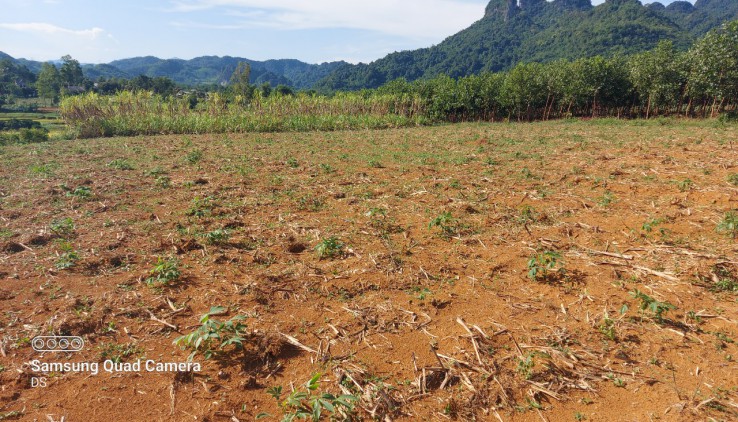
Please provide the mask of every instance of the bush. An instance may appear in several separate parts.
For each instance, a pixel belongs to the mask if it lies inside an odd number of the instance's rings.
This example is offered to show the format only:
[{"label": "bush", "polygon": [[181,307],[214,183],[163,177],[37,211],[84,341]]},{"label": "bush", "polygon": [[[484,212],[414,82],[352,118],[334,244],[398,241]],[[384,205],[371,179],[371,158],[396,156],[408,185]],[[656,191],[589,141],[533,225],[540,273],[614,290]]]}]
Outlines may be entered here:
[{"label": "bush", "polygon": [[45,128],[20,129],[18,133],[0,133],[0,146],[14,144],[24,144],[45,142],[49,141],[49,132]]},{"label": "bush", "polygon": [[41,128],[41,124],[39,122],[28,119],[17,119],[13,118],[8,120],[0,120],[0,131],[16,130],[23,129]]}]

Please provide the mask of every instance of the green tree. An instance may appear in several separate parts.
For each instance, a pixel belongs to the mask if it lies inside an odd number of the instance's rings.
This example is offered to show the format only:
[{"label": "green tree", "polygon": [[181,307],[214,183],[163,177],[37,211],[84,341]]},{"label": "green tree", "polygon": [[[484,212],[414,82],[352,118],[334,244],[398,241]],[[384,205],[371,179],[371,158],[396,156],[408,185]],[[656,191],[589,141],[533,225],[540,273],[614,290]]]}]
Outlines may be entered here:
[{"label": "green tree", "polygon": [[712,31],[696,43],[689,52],[690,64],[690,72],[689,79],[690,95],[694,97],[712,100],[712,114],[719,112],[724,106],[726,102],[738,97],[738,21],[734,21],[724,25],[721,29]]},{"label": "green tree", "polygon": [[635,88],[640,95],[642,101],[646,101],[646,119],[650,116],[651,108],[672,107],[681,99],[683,89],[686,82],[686,70],[684,65],[685,61],[681,54],[677,52],[671,41],[663,41],[653,50],[632,56],[629,62],[629,78]]},{"label": "green tree", "polygon": [[255,88],[250,83],[251,66],[245,62],[239,62],[230,79],[230,89],[234,96],[240,97],[241,101],[249,101],[253,96]]},{"label": "green tree", "polygon": [[61,79],[60,74],[56,66],[50,63],[43,63],[36,82],[36,87],[38,94],[40,97],[49,99],[52,104],[57,101],[60,93]]},{"label": "green tree", "polygon": [[79,62],[71,57],[70,55],[66,55],[61,58],[62,62],[61,69],[59,70],[62,86],[67,89],[72,86],[78,86],[83,84],[84,80],[83,72]]}]

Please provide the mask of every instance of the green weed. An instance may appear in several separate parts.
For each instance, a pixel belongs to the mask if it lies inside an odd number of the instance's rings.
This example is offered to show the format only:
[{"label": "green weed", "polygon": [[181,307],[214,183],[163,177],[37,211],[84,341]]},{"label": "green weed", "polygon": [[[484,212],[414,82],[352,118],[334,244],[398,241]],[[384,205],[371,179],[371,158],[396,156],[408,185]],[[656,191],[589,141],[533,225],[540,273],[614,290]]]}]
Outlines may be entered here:
[{"label": "green weed", "polygon": [[528,276],[531,280],[540,281],[548,281],[553,272],[554,273],[561,275],[565,274],[565,270],[560,253],[553,251],[547,250],[531,257],[527,264]]},{"label": "green weed", "polygon": [[149,271],[150,275],[146,280],[147,284],[152,285],[157,284],[164,285],[168,285],[179,280],[181,276],[178,259],[169,257],[171,258],[158,257],[157,262],[153,269]]},{"label": "green weed", "polygon": [[721,233],[726,233],[734,239],[738,236],[738,214],[734,211],[730,211],[725,213],[722,219],[718,224],[716,230]]},{"label": "green weed", "polygon": [[340,242],[338,238],[334,236],[321,240],[315,248],[317,254],[319,259],[332,258],[341,257],[344,253],[344,244]]},{"label": "green weed", "polygon": [[[266,392],[277,401],[279,407],[283,414],[282,422],[292,421],[298,419],[310,419],[315,422],[320,421],[326,411],[332,415],[331,420],[335,418],[343,420],[354,420],[345,413],[352,413],[354,408],[354,403],[358,401],[358,397],[351,395],[344,395],[336,396],[330,393],[317,393],[318,385],[321,374],[319,373],[313,376],[305,385],[306,390],[302,391],[298,389],[293,390],[283,401],[282,398],[283,390],[282,386],[271,387]],[[262,413],[256,416],[256,420],[272,416],[270,414]]]},{"label": "green weed", "polygon": [[663,322],[663,314],[671,310],[677,309],[676,307],[670,303],[657,301],[657,300],[636,289],[630,293],[633,298],[640,300],[640,305],[639,307],[642,312],[646,311],[650,311],[656,322],[661,323]]},{"label": "green weed", "polygon": [[133,167],[127,160],[123,159],[115,159],[108,163],[106,166],[112,168],[120,170],[131,170],[135,169]]},{"label": "green weed", "polygon": [[428,228],[431,229],[436,227],[441,230],[441,235],[446,238],[451,237],[458,233],[457,221],[448,210],[440,214],[430,221]]},{"label": "green weed", "polygon": [[209,312],[201,316],[199,321],[201,325],[191,333],[182,336],[175,339],[174,343],[182,347],[194,349],[187,360],[191,360],[197,353],[201,353],[206,359],[208,359],[232,346],[237,350],[243,350],[243,342],[246,336],[246,325],[242,323],[246,316],[238,315],[225,322],[221,322],[214,319],[212,317],[225,311],[223,307],[216,306],[211,308]]}]

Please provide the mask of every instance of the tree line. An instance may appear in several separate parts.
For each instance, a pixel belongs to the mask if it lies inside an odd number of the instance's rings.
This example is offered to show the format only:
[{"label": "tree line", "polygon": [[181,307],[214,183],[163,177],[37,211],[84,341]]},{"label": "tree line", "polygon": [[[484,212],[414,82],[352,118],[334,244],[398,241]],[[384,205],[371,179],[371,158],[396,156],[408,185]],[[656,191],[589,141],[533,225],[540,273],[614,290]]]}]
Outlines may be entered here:
[{"label": "tree line", "polygon": [[513,119],[518,120],[541,120],[573,116],[612,117],[646,117],[679,114],[708,117],[726,110],[735,110],[738,100],[738,20],[709,33],[697,42],[687,51],[678,51],[670,41],[663,41],[653,50],[629,56],[606,58],[599,56],[574,60],[559,60],[547,63],[521,63],[507,72],[487,73],[454,79],[446,75],[410,83],[401,78],[377,88],[378,93],[418,94],[424,103],[424,111],[431,119],[448,121]]}]

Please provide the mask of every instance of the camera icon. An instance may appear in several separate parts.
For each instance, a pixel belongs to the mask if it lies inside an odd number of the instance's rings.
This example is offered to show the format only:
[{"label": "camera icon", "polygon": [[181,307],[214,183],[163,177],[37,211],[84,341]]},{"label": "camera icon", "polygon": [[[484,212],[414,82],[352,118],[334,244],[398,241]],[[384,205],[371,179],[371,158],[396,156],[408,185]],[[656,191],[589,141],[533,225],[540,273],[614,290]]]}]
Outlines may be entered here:
[{"label": "camera icon", "polygon": [[80,352],[84,347],[84,341],[81,337],[75,336],[37,336],[32,339],[31,344],[33,349],[38,352]]}]

